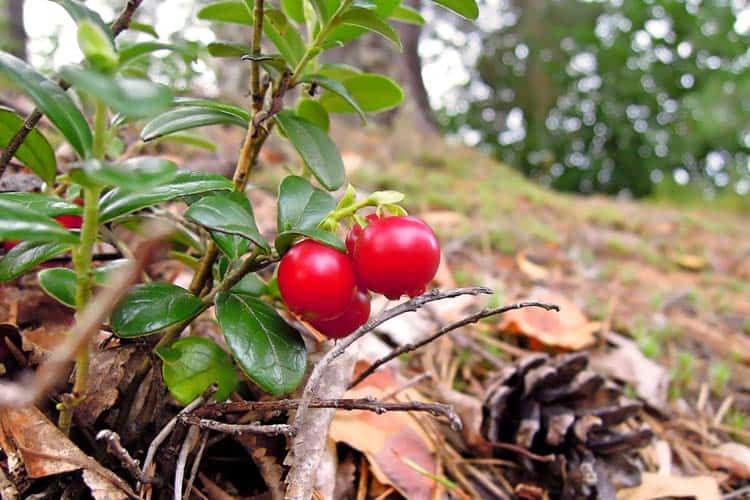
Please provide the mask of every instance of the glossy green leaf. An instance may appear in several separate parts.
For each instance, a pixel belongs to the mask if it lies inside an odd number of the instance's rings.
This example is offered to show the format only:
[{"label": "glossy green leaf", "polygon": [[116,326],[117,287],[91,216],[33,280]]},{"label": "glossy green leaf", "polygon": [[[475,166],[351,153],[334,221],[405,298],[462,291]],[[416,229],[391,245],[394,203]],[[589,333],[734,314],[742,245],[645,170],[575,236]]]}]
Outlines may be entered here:
[{"label": "glossy green leaf", "polygon": [[187,132],[175,133],[162,137],[156,141],[157,143],[164,142],[169,142],[191,146],[213,152],[217,151],[218,147],[215,142],[201,135]]},{"label": "glossy green leaf", "polygon": [[398,5],[393,11],[390,18],[394,20],[410,24],[419,25],[424,25],[426,21],[421,15],[419,11],[408,6],[402,5]]},{"label": "glossy green leaf", "polygon": [[8,281],[16,278],[38,265],[51,259],[60,254],[69,250],[73,245],[66,243],[40,243],[27,241],[19,244],[12,248],[0,261],[0,282]]},{"label": "glossy green leaf", "polygon": [[[53,184],[57,166],[54,152],[50,144],[37,128],[33,128],[15,153],[15,157],[49,185]],[[23,125],[24,119],[15,113],[12,109],[0,106],[0,149],[5,148]]]},{"label": "glossy green leaf", "polygon": [[302,237],[306,237],[317,241],[343,252],[347,251],[345,244],[333,233],[320,229],[310,229],[297,228],[280,233],[275,240],[275,247],[280,255],[283,255],[298,238]]},{"label": "glossy green leaf", "polygon": [[162,370],[163,378],[170,392],[178,402],[184,405],[188,404],[206,391],[210,385],[217,384],[218,389],[214,396],[215,401],[221,402],[227,399],[238,383],[237,375],[230,356],[214,342],[206,338],[196,337],[189,337],[178,340],[169,346],[156,349],[156,353],[162,360]]},{"label": "glossy green leaf", "polygon": [[298,23],[304,23],[305,21],[304,9],[303,5],[305,0],[281,0],[280,2],[282,10],[288,17]]},{"label": "glossy green leaf", "polygon": [[75,22],[78,26],[83,22],[87,21],[99,27],[112,41],[113,35],[109,26],[104,21],[98,13],[91,9],[82,2],[77,0],[52,0],[64,8]]},{"label": "glossy green leaf", "polygon": [[289,21],[282,11],[277,9],[265,9],[264,14],[265,19],[264,26],[264,33],[277,49],[287,63],[292,67],[296,66],[301,59],[306,49],[305,43],[302,39],[298,30]]},{"label": "glossy green leaf", "polygon": [[318,181],[328,190],[338,189],[344,183],[345,175],[343,163],[339,152],[336,146],[327,134],[317,126],[297,116],[290,110],[282,110],[276,117],[279,126],[295,148]]},{"label": "glossy green leaf", "polygon": [[[341,24],[355,26],[374,32],[382,36],[391,41],[400,49],[402,48],[400,38],[396,30],[392,27],[376,13],[374,11],[360,7],[351,7],[339,17]],[[336,37],[334,32],[333,39],[340,39],[340,37]]]},{"label": "glossy green leaf", "polygon": [[162,50],[176,51],[180,51],[181,49],[178,45],[154,41],[148,41],[129,45],[120,49],[119,53],[120,59],[120,64],[124,65],[143,56]]},{"label": "glossy green leaf", "polygon": [[251,53],[251,47],[246,44],[235,42],[220,41],[218,42],[210,42],[207,47],[209,54],[215,57],[223,57],[240,58],[244,55]]},{"label": "glossy green leaf", "polygon": [[268,293],[268,286],[264,281],[255,274],[251,273],[244,276],[231,290],[234,294],[241,294],[254,296],[258,297]]},{"label": "glossy green leaf", "polygon": [[173,101],[174,105],[184,107],[189,106],[193,106],[209,108],[230,113],[235,115],[243,120],[247,123],[250,119],[250,116],[247,110],[236,105],[224,102],[209,99],[179,96],[181,97],[175,97]]},{"label": "glossy green leaf", "polygon": [[312,186],[308,180],[298,176],[288,176],[282,182],[279,189],[279,197],[277,215],[277,228],[279,233],[295,229],[314,229],[336,208],[336,200],[328,193]]},{"label": "glossy green leaf", "polygon": [[85,19],[78,24],[77,39],[80,48],[90,66],[102,71],[109,71],[116,67],[119,63],[119,57],[115,49],[111,34],[107,28],[107,32],[99,26]]},{"label": "glossy green leaf", "polygon": [[298,116],[314,124],[326,132],[328,132],[330,127],[330,119],[327,111],[318,101],[311,99],[302,99],[297,103],[296,112]]},{"label": "glossy green leaf", "polygon": [[231,260],[235,260],[245,254],[249,249],[250,245],[250,241],[244,237],[232,234],[223,233],[216,231],[211,231],[211,237],[222,252]]},{"label": "glossy green leaf", "polygon": [[168,108],[172,101],[172,93],[168,87],[144,80],[119,76],[109,76],[92,70],[68,66],[62,69],[62,75],[76,89],[87,93],[105,102],[109,107],[117,112],[130,117],[142,117],[157,114]]},{"label": "glossy green leaf", "polygon": [[244,128],[248,127],[248,122],[232,113],[207,107],[197,106],[187,106],[170,110],[158,116],[145,125],[141,132],[141,140],[146,141],[153,140],[172,133],[210,125],[223,124],[237,125]]},{"label": "glossy green leaf", "polygon": [[[368,73],[364,73],[349,78],[343,82],[343,86],[347,89],[352,98],[358,103],[360,108],[366,112],[376,112],[390,109],[400,104],[404,97],[403,91],[396,82],[382,75]],[[356,111],[348,102],[337,94],[327,93],[321,97],[320,102],[329,112],[344,113],[351,113]]]},{"label": "glossy green leaf", "polygon": [[191,318],[199,314],[204,308],[202,301],[187,290],[170,283],[158,282],[152,282],[134,286],[113,311],[110,318],[110,323],[113,330],[118,336],[127,338],[148,335]]},{"label": "glossy green leaf", "polygon": [[200,194],[214,191],[233,190],[233,185],[229,180],[220,175],[198,172],[190,172],[180,171],[168,183],[145,190],[129,190],[121,188],[115,188],[104,195],[100,200],[100,223],[108,222],[118,217],[179,197]]},{"label": "glossy green leaf", "polygon": [[38,193],[16,192],[4,192],[0,194],[0,202],[4,201],[9,202],[27,209],[36,213],[50,217],[54,217],[60,215],[73,214],[80,215],[83,209],[78,205],[57,197]]},{"label": "glossy green leaf", "polygon": [[74,243],[78,241],[78,235],[66,229],[53,219],[28,208],[5,199],[0,201],[0,241],[14,240],[43,242]]},{"label": "glossy green leaf", "polygon": [[154,26],[144,23],[131,21],[131,22],[128,26],[128,30],[135,31],[147,34],[157,39],[159,36]]},{"label": "glossy green leaf", "polygon": [[[75,308],[76,281],[77,277],[76,273],[71,269],[61,267],[39,270],[38,277],[38,281],[41,288],[50,296],[68,307]],[[126,259],[122,259],[113,261],[104,266],[96,267],[92,272],[94,283],[100,285],[105,284],[110,274],[113,270],[122,268],[130,262]]]},{"label": "glossy green leaf", "polygon": [[[81,169],[86,177],[92,182],[102,186],[117,186],[136,191],[164,184],[173,178],[177,171],[177,165],[170,161],[154,157],[134,157],[119,163],[111,163],[93,159],[83,162]],[[75,180],[74,169],[70,174]]]},{"label": "glossy green leaf", "polygon": [[270,252],[270,247],[261,235],[255,222],[252,208],[248,199],[243,193],[233,192],[209,195],[192,204],[185,213],[185,217],[209,229],[223,233],[238,235],[248,239],[265,250]]},{"label": "glossy green leaf", "polygon": [[349,104],[350,108],[357,112],[363,121],[366,119],[363,111],[354,97],[350,93],[344,84],[340,81],[321,74],[310,74],[302,77],[300,80],[311,83],[315,83],[332,93],[338,96],[344,101]]},{"label": "glossy green leaf", "polygon": [[4,75],[12,83],[23,89],[70,143],[77,153],[84,158],[90,156],[92,149],[92,135],[88,124],[83,116],[71,99],[56,83],[46,78],[37,72],[26,63],[7,53],[0,51],[0,74]]},{"label": "glossy green leaf", "polygon": [[461,16],[470,20],[476,20],[479,15],[479,11],[478,6],[475,0],[432,0],[437,4],[444,8],[449,10]]},{"label": "glossy green leaf", "polygon": [[266,303],[251,296],[224,292],[216,297],[216,315],[220,327],[233,356],[247,376],[264,391],[274,395],[286,394],[294,390],[299,384],[306,370],[307,353],[301,335],[283,320],[276,310]]},{"label": "glossy green leaf", "polygon": [[355,67],[344,64],[324,64],[319,67],[316,72],[316,75],[321,75],[328,78],[342,82],[356,75],[362,74],[362,71]]},{"label": "glossy green leaf", "polygon": [[250,26],[252,25],[252,16],[243,2],[230,0],[228,1],[220,1],[211,3],[201,8],[197,14],[198,19],[239,24]]}]

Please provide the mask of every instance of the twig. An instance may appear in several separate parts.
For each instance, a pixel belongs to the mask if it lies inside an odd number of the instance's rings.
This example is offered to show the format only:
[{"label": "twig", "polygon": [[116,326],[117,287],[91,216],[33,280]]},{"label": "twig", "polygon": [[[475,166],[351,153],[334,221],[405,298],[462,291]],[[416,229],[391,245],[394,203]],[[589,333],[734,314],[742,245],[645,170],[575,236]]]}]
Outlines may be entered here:
[{"label": "twig", "polygon": [[104,429],[97,434],[96,440],[105,440],[107,444],[107,451],[117,457],[125,470],[129,472],[133,478],[140,482],[149,482],[153,483],[158,482],[162,482],[157,478],[145,478],[139,467],[138,461],[132,457],[128,451],[122,444],[119,435],[113,431],[108,429]]},{"label": "twig", "polygon": [[[252,54],[256,58],[261,54],[261,40],[263,28],[264,16],[264,0],[255,0],[253,8],[253,34],[251,50]],[[260,72],[260,63],[256,60],[251,60],[251,77],[250,79],[252,106],[256,114],[263,108],[263,96],[261,95]]]},{"label": "twig", "polygon": [[[371,411],[380,414],[390,411],[402,411],[409,412],[413,411],[430,413],[434,416],[445,416],[453,426],[461,427],[461,421],[451,405],[440,403],[425,403],[420,401],[398,402],[388,402],[369,397],[354,399],[314,399],[310,401],[309,408],[328,408],[352,411],[357,410]],[[195,421],[206,415],[222,415],[228,413],[261,412],[276,412],[293,410],[301,406],[302,400],[294,400],[260,401],[236,401],[207,405],[184,417]]]},{"label": "twig", "polygon": [[554,455],[539,455],[532,452],[520,446],[511,443],[499,442],[493,442],[489,444],[493,447],[498,448],[513,452],[524,456],[530,459],[535,461],[547,463],[555,461]]},{"label": "twig", "polygon": [[194,458],[191,470],[191,474],[188,480],[185,490],[185,495],[183,496],[183,500],[189,500],[191,492],[193,488],[194,481],[197,475],[203,455],[205,450],[209,435],[209,433],[204,433],[202,437],[200,445],[196,454]]},{"label": "twig", "polygon": [[0,407],[23,407],[31,405],[44,396],[64,378],[63,374],[78,351],[89,342],[95,333],[99,331],[101,324],[105,321],[114,305],[118,303],[127,292],[130,286],[137,281],[146,264],[155,253],[162,237],[165,233],[157,227],[155,238],[148,240],[140,245],[136,253],[136,259],[131,265],[117,273],[90,304],[85,308],[65,339],[36,371],[34,376],[18,382],[0,382]]},{"label": "twig", "polygon": [[196,427],[190,427],[181,447],[177,461],[174,482],[174,500],[182,500],[182,489],[184,478],[184,473],[186,466],[188,457],[190,452],[194,447],[200,437],[200,429]]},{"label": "twig", "polygon": [[356,386],[381,366],[404,353],[415,350],[434,341],[441,336],[456,329],[478,321],[484,318],[505,313],[511,310],[519,309],[529,307],[539,307],[548,310],[560,310],[557,305],[533,301],[531,302],[522,302],[491,309],[485,309],[458,321],[445,326],[436,331],[434,334],[416,343],[408,343],[396,349],[381,359],[376,361],[361,373],[354,381],[349,384],[349,389]]},{"label": "twig", "polygon": [[292,436],[294,433],[290,425],[284,424],[262,424],[258,423],[242,424],[230,424],[207,419],[203,419],[195,416],[188,415],[180,416],[180,421],[184,423],[200,429],[209,430],[237,436],[245,434],[282,435]]},{"label": "twig", "polygon": [[[19,131],[13,137],[0,156],[0,178],[2,177],[8,164],[24,141],[41,119],[44,114],[36,107],[27,117]],[[112,24],[111,29],[114,37],[116,37],[128,27],[137,8],[142,2],[142,0],[128,0],[127,4]],[[62,80],[58,80],[58,85],[64,90],[69,89],[69,84]]]}]

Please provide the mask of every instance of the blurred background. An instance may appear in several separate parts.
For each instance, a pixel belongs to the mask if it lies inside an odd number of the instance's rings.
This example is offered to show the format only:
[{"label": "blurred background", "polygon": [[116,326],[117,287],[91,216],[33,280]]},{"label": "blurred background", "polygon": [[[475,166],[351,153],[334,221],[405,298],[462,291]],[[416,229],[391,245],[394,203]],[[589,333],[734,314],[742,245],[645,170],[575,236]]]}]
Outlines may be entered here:
[{"label": "blurred background", "polygon": [[[740,209],[747,207],[750,188],[750,42],[750,7],[745,0],[624,0],[604,1],[482,0],[479,23],[469,23],[418,0],[410,0],[428,21],[424,28],[399,22],[405,50],[395,61],[393,50],[375,36],[363,37],[354,48],[332,55],[330,59],[388,73],[407,88],[409,95],[400,111],[381,114],[379,122],[388,125],[404,119],[427,136],[436,134],[480,148],[538,182],[563,191],[710,203]],[[245,30],[195,21],[194,15],[201,3],[190,0],[166,0],[157,2],[144,1],[140,14],[142,21],[153,22],[160,37],[180,46],[182,51],[148,62],[142,70],[157,80],[195,94],[216,95],[240,101],[243,97],[246,68],[230,59],[211,59],[201,46],[217,38],[241,41],[247,36]],[[0,44],[46,71],[80,59],[73,24],[61,7],[47,0],[0,0]],[[87,2],[107,19],[113,17],[121,1],[92,0]],[[150,35],[129,33],[131,39]]]}]

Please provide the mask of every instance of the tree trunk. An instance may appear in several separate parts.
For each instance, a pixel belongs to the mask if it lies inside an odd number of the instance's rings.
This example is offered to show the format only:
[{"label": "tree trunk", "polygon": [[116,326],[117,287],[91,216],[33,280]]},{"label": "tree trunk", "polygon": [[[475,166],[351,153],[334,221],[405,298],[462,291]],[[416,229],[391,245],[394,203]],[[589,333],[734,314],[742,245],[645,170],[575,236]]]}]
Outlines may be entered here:
[{"label": "tree trunk", "polygon": [[27,36],[24,25],[23,0],[5,0],[7,3],[6,7],[7,13],[9,40],[7,46],[7,50],[14,55],[24,60],[27,58]]}]

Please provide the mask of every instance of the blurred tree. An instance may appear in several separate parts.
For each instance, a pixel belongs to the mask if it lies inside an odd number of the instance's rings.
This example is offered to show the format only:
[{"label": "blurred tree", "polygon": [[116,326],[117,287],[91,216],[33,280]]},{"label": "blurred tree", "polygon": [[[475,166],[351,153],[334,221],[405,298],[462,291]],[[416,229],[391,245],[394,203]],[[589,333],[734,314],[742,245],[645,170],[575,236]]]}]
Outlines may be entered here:
[{"label": "blurred tree", "polygon": [[750,9],[743,2],[683,0],[630,0],[626,2],[592,2],[577,0],[512,0],[504,6],[504,27],[481,35],[481,52],[472,70],[484,85],[467,87],[462,97],[471,100],[466,109],[441,111],[444,125],[475,140],[530,176],[567,191],[621,193],[644,196],[652,192],[655,183],[665,179],[682,184],[690,181],[704,184],[708,190],[733,188],[742,195],[750,189],[748,162],[750,150],[750,102],[745,98],[750,90]]},{"label": "blurred tree", "polygon": [[27,52],[27,35],[24,26],[23,0],[0,0],[0,11],[4,12],[4,15],[0,16],[0,49],[7,51],[22,59],[26,60]]}]

